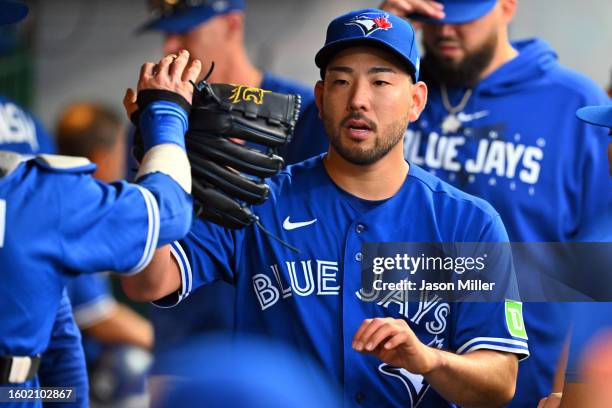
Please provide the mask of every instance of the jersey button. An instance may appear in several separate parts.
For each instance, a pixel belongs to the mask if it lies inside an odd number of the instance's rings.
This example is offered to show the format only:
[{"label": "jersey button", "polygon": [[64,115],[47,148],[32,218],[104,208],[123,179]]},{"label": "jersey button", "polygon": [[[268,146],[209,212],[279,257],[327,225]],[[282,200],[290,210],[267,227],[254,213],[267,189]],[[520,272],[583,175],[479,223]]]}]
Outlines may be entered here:
[{"label": "jersey button", "polygon": [[357,262],[361,262],[363,257],[362,253],[360,252],[359,252],[355,254],[355,259]]},{"label": "jersey button", "polygon": [[365,229],[365,225],[361,224],[357,224],[355,229],[358,234],[362,233]]},{"label": "jersey button", "polygon": [[362,404],[362,403],[365,399],[365,397],[363,393],[359,392],[355,395],[355,399],[358,404]]}]

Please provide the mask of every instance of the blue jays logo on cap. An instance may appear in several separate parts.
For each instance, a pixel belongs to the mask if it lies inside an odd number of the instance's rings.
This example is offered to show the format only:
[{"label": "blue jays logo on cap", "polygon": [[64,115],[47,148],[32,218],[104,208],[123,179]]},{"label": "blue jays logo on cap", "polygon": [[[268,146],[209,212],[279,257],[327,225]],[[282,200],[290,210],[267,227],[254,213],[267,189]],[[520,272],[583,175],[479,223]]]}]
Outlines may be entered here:
[{"label": "blue jays logo on cap", "polygon": [[393,26],[389,19],[389,15],[386,13],[382,14],[376,13],[365,13],[357,16],[345,23],[345,25],[354,25],[359,27],[363,32],[366,37],[378,30],[388,30],[393,27]]},{"label": "blue jays logo on cap", "polygon": [[379,9],[368,8],[353,11],[335,18],[328,26],[325,44],[315,56],[315,63],[322,71],[322,75],[327,64],[334,55],[346,47],[369,45],[379,49],[383,48],[399,57],[400,61],[404,63],[414,82],[418,80],[420,62],[418,48],[416,44],[416,36],[414,30],[408,21]]}]

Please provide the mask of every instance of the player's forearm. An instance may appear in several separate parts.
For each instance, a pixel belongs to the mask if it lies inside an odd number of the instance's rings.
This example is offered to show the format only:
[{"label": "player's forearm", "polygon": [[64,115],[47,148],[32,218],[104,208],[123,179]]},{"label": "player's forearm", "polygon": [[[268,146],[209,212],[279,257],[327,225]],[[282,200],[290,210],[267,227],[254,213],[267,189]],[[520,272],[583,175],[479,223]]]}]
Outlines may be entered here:
[{"label": "player's forearm", "polygon": [[153,329],[151,323],[126,306],[118,303],[113,312],[109,317],[90,327],[84,330],[85,333],[104,343],[125,344],[133,345],[148,350],[152,350],[153,342]]},{"label": "player's forearm", "polygon": [[437,350],[438,361],[435,368],[424,376],[430,385],[446,399],[462,406],[469,407],[487,407],[502,406],[512,399],[515,391],[518,367],[518,362],[516,356],[512,354],[490,350],[479,350],[463,355],[459,355],[443,351]]},{"label": "player's forearm", "polygon": [[134,275],[121,277],[121,281],[123,289],[127,296],[135,301],[144,302],[152,301],[160,299],[180,289],[181,283],[180,272],[178,266],[171,256],[169,245],[158,249],[149,265],[140,272]]}]

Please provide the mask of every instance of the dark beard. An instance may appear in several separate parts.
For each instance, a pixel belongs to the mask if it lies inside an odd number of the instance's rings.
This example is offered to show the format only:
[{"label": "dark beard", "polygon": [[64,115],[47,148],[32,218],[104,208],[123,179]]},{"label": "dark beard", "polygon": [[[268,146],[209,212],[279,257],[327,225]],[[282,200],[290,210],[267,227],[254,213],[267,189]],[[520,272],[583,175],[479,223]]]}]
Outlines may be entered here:
[{"label": "dark beard", "polygon": [[477,84],[483,71],[488,67],[494,56],[497,39],[496,33],[478,50],[471,54],[466,55],[460,63],[456,64],[449,59],[441,58],[434,54],[426,44],[424,44],[426,54],[422,61],[421,70],[424,82],[433,81],[444,84],[450,88],[459,88],[472,87]]},{"label": "dark beard", "polygon": [[[357,148],[349,148],[343,144],[340,134],[343,124],[350,119],[364,119],[360,114],[354,114],[344,119],[339,128],[335,128],[330,119],[329,120],[323,112],[323,123],[331,145],[334,149],[343,159],[352,164],[363,166],[374,164],[389,153],[403,138],[404,133],[407,127],[408,123],[404,121],[399,121],[390,126],[385,133],[376,138],[374,146],[370,150],[365,150]],[[370,123],[371,130],[376,131],[376,124]]]}]

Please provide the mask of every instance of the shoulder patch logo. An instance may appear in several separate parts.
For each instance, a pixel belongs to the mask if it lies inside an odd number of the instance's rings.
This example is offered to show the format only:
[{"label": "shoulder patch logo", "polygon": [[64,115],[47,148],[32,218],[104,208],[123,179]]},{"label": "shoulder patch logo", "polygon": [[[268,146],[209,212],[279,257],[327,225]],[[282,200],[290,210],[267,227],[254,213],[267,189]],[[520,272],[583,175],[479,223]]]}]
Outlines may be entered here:
[{"label": "shoulder patch logo", "polygon": [[345,25],[353,25],[358,26],[366,37],[379,30],[387,30],[393,27],[392,23],[389,20],[389,15],[385,13],[384,14],[376,13],[365,13],[353,18],[345,23]]},{"label": "shoulder patch logo", "polygon": [[524,339],[528,339],[524,323],[522,311],[522,302],[515,301],[509,300],[505,300],[505,314],[506,324],[508,331],[512,336]]}]

